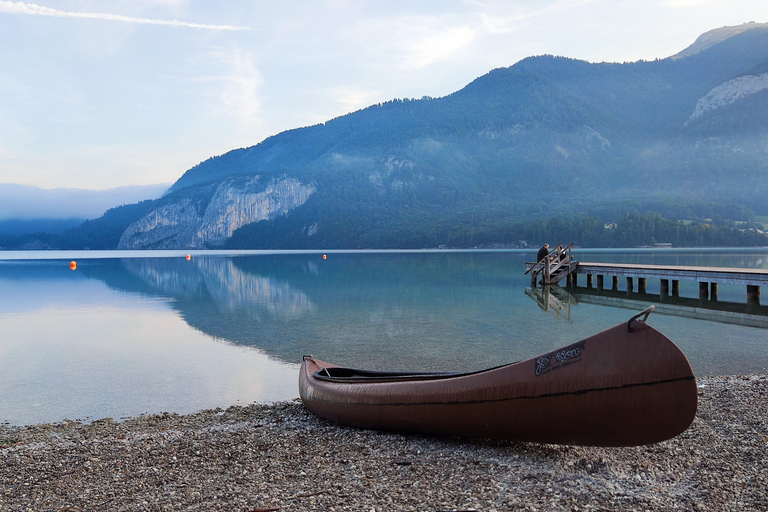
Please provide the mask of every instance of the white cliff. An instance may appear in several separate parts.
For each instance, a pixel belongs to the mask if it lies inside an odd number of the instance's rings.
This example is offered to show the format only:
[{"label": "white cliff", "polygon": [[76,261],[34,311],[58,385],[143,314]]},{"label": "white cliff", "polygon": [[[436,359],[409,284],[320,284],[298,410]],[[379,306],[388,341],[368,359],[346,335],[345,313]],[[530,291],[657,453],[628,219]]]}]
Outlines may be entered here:
[{"label": "white cliff", "polygon": [[169,204],[156,208],[141,219],[131,224],[122,235],[117,249],[161,249],[184,248],[197,248],[201,246],[196,243],[195,236],[196,226],[199,222],[199,216],[193,202],[187,198],[178,202]]},{"label": "white cliff", "polygon": [[694,111],[684,125],[687,126],[695,121],[707,113],[719,108],[729,105],[739,100],[762,91],[768,89],[768,73],[758,75],[748,75],[739,77],[728,81],[716,87],[698,101]]},{"label": "white cliff", "polygon": [[303,184],[294,178],[274,179],[264,185],[259,182],[260,177],[230,179],[221,183],[203,212],[199,212],[192,199],[184,199],[157,208],[129,226],[123,234],[118,249],[169,249],[180,248],[199,249],[220,246],[239,228],[248,224],[274,218],[304,204],[317,189],[311,184]]},{"label": "white cliff", "polygon": [[258,177],[238,186],[233,180],[224,181],[218,188],[212,200],[206,209],[198,235],[199,239],[204,240],[206,244],[215,246],[223,244],[238,228],[250,223],[271,219],[305,203],[311,194],[315,192],[314,186],[307,186],[292,178],[271,181],[261,190],[255,193],[258,183]]}]

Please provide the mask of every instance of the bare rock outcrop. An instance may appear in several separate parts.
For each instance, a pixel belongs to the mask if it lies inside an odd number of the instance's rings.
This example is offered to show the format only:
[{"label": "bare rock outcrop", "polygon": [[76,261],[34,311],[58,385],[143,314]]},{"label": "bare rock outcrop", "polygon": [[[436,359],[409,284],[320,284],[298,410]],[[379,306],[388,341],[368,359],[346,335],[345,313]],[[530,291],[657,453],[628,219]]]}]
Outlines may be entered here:
[{"label": "bare rock outcrop", "polygon": [[265,184],[260,183],[260,176],[248,178],[234,178],[221,182],[203,212],[193,199],[185,198],[160,206],[129,226],[121,237],[118,249],[201,249],[220,246],[239,228],[251,223],[272,219],[304,204],[317,188],[312,184],[303,184],[295,178],[274,179]]},{"label": "bare rock outcrop", "polygon": [[684,125],[686,127],[708,113],[722,107],[732,104],[739,100],[768,89],[768,73],[758,75],[748,75],[739,77],[728,81],[713,89],[705,96],[698,101],[694,111]]}]

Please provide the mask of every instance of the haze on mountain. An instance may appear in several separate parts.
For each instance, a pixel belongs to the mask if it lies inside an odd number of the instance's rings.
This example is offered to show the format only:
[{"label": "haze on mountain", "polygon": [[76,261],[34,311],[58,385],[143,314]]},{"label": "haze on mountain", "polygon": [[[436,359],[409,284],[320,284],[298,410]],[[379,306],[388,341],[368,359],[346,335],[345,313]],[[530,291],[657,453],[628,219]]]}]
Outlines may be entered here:
[{"label": "haze on mountain", "polygon": [[0,234],[16,234],[39,231],[57,232],[80,225],[87,219],[95,219],[103,215],[107,210],[119,205],[132,204],[142,200],[158,198],[172,184],[161,184],[142,186],[126,186],[103,190],[68,188],[45,189],[28,185],[14,184],[0,184]]},{"label": "haze on mountain", "polygon": [[504,245],[553,233],[576,237],[633,214],[674,220],[716,216],[742,221],[768,213],[768,35],[768,24],[752,23],[709,31],[681,53],[666,59],[625,63],[593,63],[550,55],[527,58],[508,68],[495,69],[447,97],[392,100],[323,123],[278,134],[254,146],[211,158],[188,170],[160,199],[114,209],[49,245],[131,249],[186,248],[364,248]]}]

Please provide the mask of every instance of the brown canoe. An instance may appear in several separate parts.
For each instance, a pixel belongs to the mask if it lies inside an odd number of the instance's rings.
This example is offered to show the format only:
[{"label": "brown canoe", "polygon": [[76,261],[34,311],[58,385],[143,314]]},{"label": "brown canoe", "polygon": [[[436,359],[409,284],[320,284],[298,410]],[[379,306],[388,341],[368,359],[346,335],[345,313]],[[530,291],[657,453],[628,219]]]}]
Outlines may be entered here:
[{"label": "brown canoe", "polygon": [[455,374],[373,372],[343,368],[305,356],[299,376],[300,396],[306,407],[317,416],[354,427],[574,445],[611,446],[635,446],[663,441],[682,433],[693,421],[697,407],[697,388],[695,378],[687,358],[672,341],[645,323],[652,307],[629,321],[561,349],[532,359],[478,372]]}]

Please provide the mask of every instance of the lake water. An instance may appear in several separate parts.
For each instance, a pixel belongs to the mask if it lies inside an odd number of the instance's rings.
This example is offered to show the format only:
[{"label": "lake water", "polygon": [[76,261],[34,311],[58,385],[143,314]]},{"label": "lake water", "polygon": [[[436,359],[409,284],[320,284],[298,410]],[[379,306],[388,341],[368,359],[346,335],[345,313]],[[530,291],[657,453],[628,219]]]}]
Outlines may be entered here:
[{"label": "lake water", "polygon": [[[182,252],[144,252],[0,253],[0,421],[17,425],[73,419],[121,418],[147,413],[169,412],[188,413],[203,409],[297,398],[298,367],[304,353],[347,366],[398,370],[474,370],[539,355],[625,321],[645,304],[613,298],[610,305],[598,304],[574,291],[560,290],[546,297],[531,288],[523,264],[533,259],[536,251],[484,251],[340,252],[278,252],[195,252],[188,261]],[[654,313],[648,321],[683,348],[697,375],[761,373],[768,367],[768,307],[748,310],[746,325]],[[768,250],[576,250],[576,260],[590,261],[768,268]],[[747,303],[745,287],[720,285],[719,302]],[[698,284],[682,281],[681,296],[698,297]],[[648,280],[648,293],[658,293],[658,281]],[[70,270],[69,260],[77,260],[77,270]]]}]

